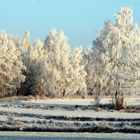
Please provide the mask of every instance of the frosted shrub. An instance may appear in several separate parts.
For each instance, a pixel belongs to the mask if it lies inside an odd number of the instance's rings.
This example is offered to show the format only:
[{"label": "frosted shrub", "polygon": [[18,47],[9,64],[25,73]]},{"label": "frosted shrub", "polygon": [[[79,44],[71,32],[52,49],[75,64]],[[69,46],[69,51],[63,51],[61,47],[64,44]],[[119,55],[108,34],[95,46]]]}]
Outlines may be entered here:
[{"label": "frosted shrub", "polygon": [[21,56],[20,52],[14,43],[14,42],[6,33],[2,32],[0,34],[0,97],[15,95],[17,93],[17,89],[19,89],[21,85],[22,82],[24,82],[25,78],[24,74],[23,76],[23,71],[25,71],[25,66],[23,64],[20,56]]}]

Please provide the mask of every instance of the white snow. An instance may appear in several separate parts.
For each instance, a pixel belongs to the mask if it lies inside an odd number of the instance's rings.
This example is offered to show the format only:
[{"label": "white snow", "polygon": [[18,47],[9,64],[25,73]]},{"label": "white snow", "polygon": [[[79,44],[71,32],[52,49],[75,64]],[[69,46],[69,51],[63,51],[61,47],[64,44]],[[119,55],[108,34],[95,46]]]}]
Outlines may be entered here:
[{"label": "white snow", "polygon": [[[46,104],[61,105],[91,105],[95,103],[95,100],[93,99],[48,99],[46,100],[34,100],[30,101],[30,103],[39,104],[43,104],[41,105]],[[127,105],[140,105],[140,100],[139,96],[134,96],[136,97],[126,97],[125,100],[127,103]],[[103,104],[113,103],[112,102],[112,98],[104,98],[102,99],[101,99],[100,103]],[[21,101],[24,102],[28,102],[26,101]]]},{"label": "white snow", "polygon": [[[119,119],[131,119],[130,122],[134,120],[136,124],[137,122],[138,121],[134,119],[140,119],[140,113],[129,113],[117,111],[113,110],[113,111],[102,110],[97,112],[97,111],[89,109],[85,110],[84,110],[77,108],[73,110],[68,110],[63,108],[62,106],[79,105],[90,105],[94,104],[94,100],[90,99],[69,99],[65,100],[59,99],[52,99],[54,100],[48,99],[50,100],[42,101],[11,101],[4,101],[0,102],[0,116],[1,126],[2,128],[5,124],[7,127],[14,127],[13,123],[14,124],[21,129],[25,127],[35,127],[42,128],[46,127],[55,128],[55,127],[59,128],[59,123],[61,127],[71,128],[75,129],[75,124],[73,123],[78,123],[78,128],[83,127],[87,127],[87,123],[89,124],[88,127],[90,127],[94,124],[91,123],[93,123],[98,126],[104,126],[109,124],[110,118]],[[114,130],[116,126],[117,127],[116,123],[119,125],[121,122],[123,125],[123,121],[116,120],[112,122],[110,122],[113,123]],[[111,102],[111,99],[107,98],[104,100],[102,100],[102,103],[105,104]],[[53,107],[53,105],[57,105],[59,106],[53,108],[49,108],[49,106],[45,111],[45,107],[46,107],[50,105]],[[138,98],[133,99],[135,100],[131,100],[131,103],[134,103],[134,101],[138,101],[139,102]],[[71,117],[77,118],[76,117],[82,118],[81,119],[72,120],[72,118]],[[98,118],[106,119],[104,120],[95,120]],[[28,109],[26,106],[27,104],[30,105]],[[13,124],[8,124],[11,120]],[[84,120],[80,120],[83,118],[87,118]],[[65,117],[60,119],[59,116],[63,117]],[[127,125],[127,120],[125,122]],[[31,108],[32,106],[33,104],[33,108]],[[43,108],[41,107],[46,106]],[[130,125],[128,126],[131,126],[131,122]],[[64,119],[67,118],[69,119]]]},{"label": "white snow", "polygon": [[46,110],[36,109],[20,108],[14,108],[0,107],[0,112],[4,111],[5,112],[15,113],[14,112],[21,114],[27,113],[28,114],[47,116],[57,116],[74,117],[83,117],[100,118],[126,118],[130,119],[135,118],[140,118],[140,113],[125,113],[116,111],[116,112],[99,111],[99,112],[94,111],[90,110],[76,110],[72,111],[62,110],[56,109],[58,110]]}]

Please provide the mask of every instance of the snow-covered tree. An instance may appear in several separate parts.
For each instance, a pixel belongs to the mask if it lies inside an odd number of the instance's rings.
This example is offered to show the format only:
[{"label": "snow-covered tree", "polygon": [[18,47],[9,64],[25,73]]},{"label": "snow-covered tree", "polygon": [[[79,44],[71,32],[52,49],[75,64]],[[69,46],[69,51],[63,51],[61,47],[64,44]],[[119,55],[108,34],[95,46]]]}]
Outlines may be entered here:
[{"label": "snow-covered tree", "polygon": [[44,62],[47,61],[47,56],[44,49],[43,44],[39,39],[37,40],[32,44],[32,42],[30,40],[30,36],[29,32],[25,32],[24,36],[21,42],[21,48],[23,61],[27,68],[27,70],[25,74],[26,75],[26,79],[24,83],[22,84],[21,93],[25,95],[33,95],[44,94],[46,88],[44,84],[42,79],[44,72]]},{"label": "snow-covered tree", "polygon": [[87,87],[87,91],[89,95],[93,95],[94,94],[95,84],[96,79],[95,76],[97,75],[96,68],[96,63],[99,61],[95,60],[96,56],[94,54],[94,50],[91,48],[87,48],[89,49],[84,49],[83,52],[83,62],[85,66],[86,74],[87,72],[86,81]]},{"label": "snow-covered tree", "polygon": [[1,32],[0,35],[0,97],[8,96],[13,95],[15,95],[20,87],[22,82],[24,82],[25,78],[24,74],[23,76],[23,70],[24,72],[26,68],[21,59],[21,54],[17,47],[16,46],[14,41],[13,41],[11,36],[3,32]]},{"label": "snow-covered tree", "polygon": [[84,56],[83,55],[84,51],[83,53],[84,50],[81,48],[77,48],[79,47],[75,48],[71,51],[71,55],[70,59],[71,59],[70,61],[72,65],[71,80],[72,81],[71,84],[71,89],[73,89],[73,92],[72,90],[71,94],[75,94],[75,93],[81,97],[84,98],[87,96],[87,90],[86,79],[87,73],[85,69],[85,65],[83,61],[84,57],[83,59]]},{"label": "snow-covered tree", "polygon": [[84,54],[84,59],[85,69],[87,73],[86,79],[87,89],[88,95],[93,96],[94,96],[95,100],[98,106],[101,97],[101,93],[106,92],[102,86],[103,86],[102,81],[104,75],[103,74],[104,68],[101,62],[101,60],[99,56],[99,49],[98,51],[95,47],[93,48],[85,49]]},{"label": "snow-covered tree", "polygon": [[[75,50],[71,53],[71,51],[68,44],[67,38],[63,32],[59,33],[54,29],[53,29],[50,34],[47,38],[44,45],[47,50],[48,56],[48,63],[46,69],[46,73],[47,77],[46,81],[48,86],[48,93],[50,96],[61,97],[69,96],[73,95],[79,91],[80,92],[86,92],[82,89],[85,89],[84,80],[83,82],[84,76],[83,67],[80,61],[82,59],[81,55],[82,56],[81,52],[79,49]],[[83,81],[78,81],[81,79]],[[82,74],[83,74],[83,76],[79,75]]]},{"label": "snow-covered tree", "polygon": [[47,78],[46,69],[48,62],[48,57],[47,52],[44,48],[44,44],[39,40],[36,40],[33,44],[33,46],[31,50],[32,54],[31,55],[31,63],[32,61],[31,68],[33,69],[31,69],[33,76],[33,83],[34,81],[32,88],[31,87],[31,92],[37,95],[44,95],[48,92],[47,91],[48,86],[46,82]]},{"label": "snow-covered tree", "polygon": [[99,36],[94,43],[94,44],[96,48],[99,52],[99,57],[101,60],[101,66],[103,66],[105,70],[101,73],[103,74],[101,83],[102,87],[109,89],[111,93],[113,93],[118,96],[124,96],[124,94],[128,94],[131,90],[130,90],[133,85],[134,81],[135,81],[136,75],[138,68],[137,64],[138,60],[138,56],[136,52],[137,48],[140,48],[140,30],[136,24],[134,24],[132,10],[128,8],[121,8],[120,12],[114,16],[116,17],[115,25],[111,22],[107,22],[106,21],[104,30],[101,31]]},{"label": "snow-covered tree", "polygon": [[46,69],[46,73],[47,77],[46,81],[48,86],[48,95],[50,96],[61,97],[63,92],[64,93],[65,93],[64,89],[65,85],[65,77],[66,77],[68,72],[70,68],[69,59],[69,55],[70,51],[67,42],[67,38],[62,31],[59,35],[55,29],[52,29],[49,36],[47,38],[44,45],[47,50],[48,56],[48,61]]}]

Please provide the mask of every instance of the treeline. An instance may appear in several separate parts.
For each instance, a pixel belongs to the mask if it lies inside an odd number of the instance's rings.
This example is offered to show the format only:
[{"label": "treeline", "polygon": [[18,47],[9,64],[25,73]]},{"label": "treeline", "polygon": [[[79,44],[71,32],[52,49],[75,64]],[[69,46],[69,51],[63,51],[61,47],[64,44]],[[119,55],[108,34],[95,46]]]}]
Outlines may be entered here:
[{"label": "treeline", "polygon": [[93,42],[93,48],[84,48],[74,47],[72,48],[69,46],[67,36],[62,32],[58,33],[55,29],[52,29],[50,33],[44,42],[37,40],[33,42],[30,39],[30,32],[25,32],[23,38],[12,36],[4,32],[0,32],[0,96],[2,97],[16,95],[38,95],[43,96],[60,98],[67,97],[77,97],[86,98],[87,96],[94,95],[98,103],[103,94],[104,95],[115,96],[116,98],[123,97],[127,94],[131,94],[131,90],[138,79],[139,81],[140,61],[140,28],[134,23],[133,18],[133,12],[131,9],[124,7],[115,15],[115,22],[107,21],[104,25],[104,29],[100,31],[99,35]]}]

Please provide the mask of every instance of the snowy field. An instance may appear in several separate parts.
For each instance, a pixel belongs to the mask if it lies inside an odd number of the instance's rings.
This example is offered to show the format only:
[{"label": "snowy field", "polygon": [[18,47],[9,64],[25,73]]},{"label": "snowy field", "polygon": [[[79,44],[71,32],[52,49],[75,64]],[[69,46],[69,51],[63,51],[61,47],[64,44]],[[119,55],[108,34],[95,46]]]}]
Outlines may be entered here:
[{"label": "snowy field", "polygon": [[[90,99],[49,99],[44,101],[42,100],[32,100],[26,101],[9,99],[0,101],[0,130],[28,131],[39,131],[60,132],[91,132],[89,133],[98,132],[111,132],[136,133],[140,133],[140,113],[129,110],[123,110],[117,111],[113,109],[107,108],[107,106],[112,100],[108,98],[101,100],[102,107],[97,110],[95,106],[94,100]],[[138,98],[128,99],[127,105],[135,107],[139,112],[140,104],[140,99]]]}]

